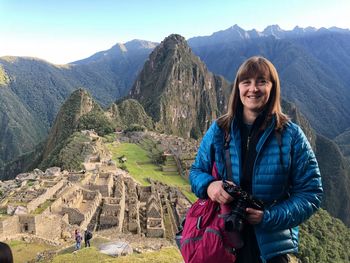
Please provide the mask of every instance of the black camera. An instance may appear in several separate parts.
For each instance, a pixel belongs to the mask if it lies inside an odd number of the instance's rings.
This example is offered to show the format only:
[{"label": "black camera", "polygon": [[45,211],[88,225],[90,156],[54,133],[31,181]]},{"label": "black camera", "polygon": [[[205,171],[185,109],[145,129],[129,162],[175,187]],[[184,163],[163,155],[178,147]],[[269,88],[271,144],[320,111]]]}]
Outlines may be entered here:
[{"label": "black camera", "polygon": [[246,208],[251,208],[259,210],[264,210],[263,202],[253,197],[248,193],[243,190],[239,187],[228,183],[223,181],[223,187],[226,192],[231,195],[234,199],[231,204],[230,202],[231,210],[229,214],[225,220],[225,230],[230,232],[234,231],[238,231],[238,232],[242,231],[244,223],[246,219],[247,214],[246,213]]}]

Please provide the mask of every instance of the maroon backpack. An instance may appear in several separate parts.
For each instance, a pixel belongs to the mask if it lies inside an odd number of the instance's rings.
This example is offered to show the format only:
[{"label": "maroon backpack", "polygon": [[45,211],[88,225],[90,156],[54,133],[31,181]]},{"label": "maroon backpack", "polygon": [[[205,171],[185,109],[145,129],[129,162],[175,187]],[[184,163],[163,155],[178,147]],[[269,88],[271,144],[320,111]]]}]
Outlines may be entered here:
[{"label": "maroon backpack", "polygon": [[[177,236],[178,241],[181,253],[186,263],[193,263],[230,262],[235,262],[236,258],[236,249],[241,248],[243,243],[238,233],[225,231],[225,218],[230,210],[229,205],[221,205],[209,199],[198,199],[191,207],[188,211],[183,226],[182,235],[181,237]],[[219,180],[216,164],[214,163],[212,171],[212,175]]]}]

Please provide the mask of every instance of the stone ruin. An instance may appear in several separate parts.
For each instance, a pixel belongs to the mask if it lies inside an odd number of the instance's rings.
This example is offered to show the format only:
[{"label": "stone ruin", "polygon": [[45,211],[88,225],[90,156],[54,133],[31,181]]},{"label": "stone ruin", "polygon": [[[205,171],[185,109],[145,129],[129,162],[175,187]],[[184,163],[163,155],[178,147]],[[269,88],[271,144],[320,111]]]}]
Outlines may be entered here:
[{"label": "stone ruin", "polygon": [[125,171],[118,169],[110,159],[101,158],[85,163],[85,169],[79,172],[66,172],[57,167],[49,168],[44,172],[37,169],[30,173],[19,174],[16,179],[0,183],[0,189],[3,193],[0,202],[0,240],[15,239],[28,235],[48,242],[58,243],[71,238],[75,229],[83,230],[87,228],[93,231],[113,228],[120,233],[141,235],[141,236],[173,239],[182,217],[191,204],[186,197],[176,188],[151,180],[149,186],[142,186],[135,181]]}]

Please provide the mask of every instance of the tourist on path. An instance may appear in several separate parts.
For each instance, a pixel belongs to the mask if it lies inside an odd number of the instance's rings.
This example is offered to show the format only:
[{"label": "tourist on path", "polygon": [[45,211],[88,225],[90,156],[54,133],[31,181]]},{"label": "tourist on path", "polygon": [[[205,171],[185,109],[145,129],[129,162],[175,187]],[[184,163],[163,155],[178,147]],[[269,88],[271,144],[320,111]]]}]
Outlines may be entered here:
[{"label": "tourist on path", "polygon": [[87,228],[84,233],[85,248],[86,247],[90,247],[90,239],[92,238],[92,234]]},{"label": "tourist on path", "polygon": [[75,238],[76,244],[75,246],[76,250],[79,250],[81,247],[82,236],[81,235],[79,231],[79,230],[76,229],[75,232]]}]

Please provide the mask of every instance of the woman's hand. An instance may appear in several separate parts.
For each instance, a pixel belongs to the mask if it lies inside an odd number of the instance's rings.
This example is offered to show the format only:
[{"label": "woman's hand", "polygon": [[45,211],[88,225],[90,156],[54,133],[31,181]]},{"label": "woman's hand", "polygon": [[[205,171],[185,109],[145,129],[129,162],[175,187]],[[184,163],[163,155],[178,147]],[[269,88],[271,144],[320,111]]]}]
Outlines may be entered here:
[{"label": "woman's hand", "polygon": [[207,189],[207,193],[210,199],[221,204],[226,204],[232,202],[233,198],[223,189],[221,180],[217,180],[219,181],[214,181],[211,183],[209,185]]},{"label": "woman's hand", "polygon": [[255,225],[255,224],[259,224],[262,221],[264,213],[263,211],[254,209],[252,208],[246,208],[246,212],[247,214],[246,218],[249,223]]}]

